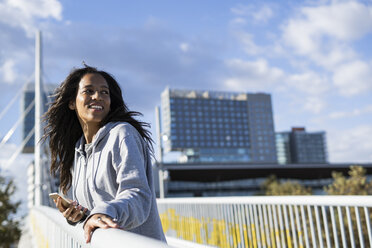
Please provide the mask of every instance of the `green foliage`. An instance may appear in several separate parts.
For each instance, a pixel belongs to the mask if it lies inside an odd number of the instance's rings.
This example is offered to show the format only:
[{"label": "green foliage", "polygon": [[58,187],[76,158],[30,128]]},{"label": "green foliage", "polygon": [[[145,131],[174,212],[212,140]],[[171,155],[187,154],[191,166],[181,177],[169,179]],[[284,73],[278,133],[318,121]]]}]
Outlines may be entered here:
[{"label": "green foliage", "polygon": [[[348,172],[349,176],[345,176],[340,172],[332,172],[333,181],[329,186],[324,187],[324,191],[329,195],[372,195],[372,181],[368,181],[366,175],[366,171],[363,167],[354,165],[350,167]],[[261,186],[265,195],[311,195],[311,188],[306,188],[295,181],[287,181],[281,182],[273,175],[269,176]],[[352,229],[354,234],[358,233],[356,222],[361,221],[362,223],[362,232],[364,241],[368,240],[367,219],[372,220],[372,211],[367,216],[360,214],[360,220],[356,219],[356,208],[350,208],[351,223],[355,224],[350,224],[346,214],[346,210],[342,210],[341,217],[337,211],[335,211],[335,218],[336,226],[340,226],[340,217],[343,221],[343,226],[344,230]],[[358,238],[354,240],[356,247],[361,247]],[[351,244],[349,236],[346,236],[346,240],[347,244]],[[328,226],[332,226],[331,219],[327,218]],[[364,208],[359,208],[358,210],[359,214],[364,212]],[[339,231],[337,240],[341,241],[341,234]],[[330,232],[331,240],[334,240],[333,232]],[[306,225],[310,228],[309,220],[306,220]],[[327,216],[330,216],[330,210],[327,208]],[[313,209],[312,214],[313,219],[315,219],[315,213]],[[323,243],[326,243],[326,238],[323,234]]]},{"label": "green foliage", "polygon": [[16,188],[13,181],[4,177],[0,175],[0,248],[7,248],[19,240],[21,233],[19,226],[19,221],[12,219],[13,215],[17,212],[17,208],[18,208],[21,202],[15,202],[15,203],[11,201],[11,197],[15,192]]},{"label": "green foliage", "polygon": [[[341,172],[332,171],[332,175],[333,181],[331,185],[324,187],[324,191],[329,195],[372,195],[372,181],[368,181],[366,175],[366,169],[360,166],[354,165],[355,166],[350,166],[349,177],[345,177]],[[307,188],[303,186],[296,181],[287,180],[282,182],[277,179],[275,175],[271,175],[265,180],[261,186],[262,190],[264,191],[264,195],[311,195],[312,193],[311,188]]]},{"label": "green foliage", "polygon": [[265,195],[309,195],[313,194],[311,188],[308,188],[303,186],[296,181],[286,180],[288,181],[281,182],[277,179],[275,175],[271,175],[265,180],[261,186],[263,190]]},{"label": "green foliage", "polygon": [[330,195],[372,195],[372,181],[368,182],[366,176],[366,171],[363,167],[354,165],[350,167],[350,169],[348,173],[350,177],[346,178],[341,172],[332,172],[332,176],[334,180],[332,184],[324,188],[325,192]]}]

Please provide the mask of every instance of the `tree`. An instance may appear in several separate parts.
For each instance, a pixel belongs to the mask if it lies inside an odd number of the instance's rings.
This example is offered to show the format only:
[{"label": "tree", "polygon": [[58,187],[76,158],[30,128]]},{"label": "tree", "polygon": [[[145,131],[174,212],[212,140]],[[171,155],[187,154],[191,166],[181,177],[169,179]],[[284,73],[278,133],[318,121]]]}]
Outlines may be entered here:
[{"label": "tree", "polygon": [[[349,174],[348,178],[344,176],[341,172],[333,172],[332,176],[334,180],[333,183],[325,187],[324,188],[325,192],[330,195],[372,195],[372,181],[368,181],[366,175],[366,169],[360,166],[355,165],[350,167]],[[368,240],[367,219],[372,219],[372,214],[371,212],[366,216],[361,214],[359,220],[362,224],[362,230],[364,241]],[[350,214],[352,223],[353,232],[358,234],[357,225],[357,221],[355,213],[355,209],[351,207]],[[343,216],[344,227],[346,231],[349,227],[349,222],[345,213]],[[355,245],[360,248],[359,239],[355,239]],[[340,225],[339,218],[336,217],[336,225],[339,226]],[[359,207],[359,213],[363,213],[363,209]],[[340,232],[337,239],[341,240]],[[349,236],[347,236],[348,243],[349,241]],[[333,234],[330,235],[333,236]]]},{"label": "tree", "polygon": [[334,180],[333,183],[323,189],[330,195],[372,195],[372,181],[367,182],[366,173],[366,169],[360,166],[355,165],[350,167],[350,169],[348,173],[350,177],[346,178],[341,172],[332,172],[332,176]]},{"label": "tree", "polygon": [[21,202],[20,201],[16,202],[12,202],[11,197],[15,194],[16,188],[12,179],[6,178],[0,175],[0,248],[9,248],[13,244],[19,240],[21,233],[19,226],[20,225],[19,221],[13,219],[15,213],[16,213],[19,206]]},{"label": "tree", "polygon": [[265,180],[261,186],[263,190],[265,195],[311,195],[312,193],[312,189],[310,188],[305,187],[296,181],[287,180],[287,181],[282,182],[277,179],[275,175],[271,175]]}]

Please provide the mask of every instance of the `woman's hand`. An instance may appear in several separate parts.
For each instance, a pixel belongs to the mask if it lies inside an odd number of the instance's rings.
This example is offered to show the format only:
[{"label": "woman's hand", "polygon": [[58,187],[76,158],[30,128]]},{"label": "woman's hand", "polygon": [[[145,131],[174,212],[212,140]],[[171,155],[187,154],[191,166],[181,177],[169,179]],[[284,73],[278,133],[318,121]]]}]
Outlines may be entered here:
[{"label": "woman's hand", "polygon": [[75,222],[77,222],[81,220],[84,216],[87,210],[87,209],[83,207],[80,205],[78,205],[76,201],[72,202],[67,209],[62,203],[62,198],[58,196],[57,200],[54,200],[55,204],[58,209],[68,221]]},{"label": "woman's hand", "polygon": [[98,228],[105,228],[103,229],[112,228],[120,228],[115,219],[103,214],[94,214],[87,220],[84,227],[84,231],[86,242],[87,243],[91,242],[91,237],[94,230]]}]

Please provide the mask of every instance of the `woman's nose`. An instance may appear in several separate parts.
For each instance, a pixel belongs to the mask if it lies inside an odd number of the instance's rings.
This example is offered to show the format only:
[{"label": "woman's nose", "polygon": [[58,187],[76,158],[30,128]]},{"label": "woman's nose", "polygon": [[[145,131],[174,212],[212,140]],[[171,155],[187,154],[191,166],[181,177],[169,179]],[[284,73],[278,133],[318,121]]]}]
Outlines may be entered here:
[{"label": "woman's nose", "polygon": [[92,96],[93,99],[97,99],[97,100],[101,99],[101,95],[99,91],[97,89],[97,92],[96,90]]}]

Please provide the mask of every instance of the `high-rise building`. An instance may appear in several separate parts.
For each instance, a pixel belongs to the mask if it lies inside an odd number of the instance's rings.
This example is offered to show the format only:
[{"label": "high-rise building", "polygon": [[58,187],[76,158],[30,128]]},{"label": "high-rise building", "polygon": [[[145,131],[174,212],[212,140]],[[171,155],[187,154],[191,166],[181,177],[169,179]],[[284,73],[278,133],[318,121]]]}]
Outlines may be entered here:
[{"label": "high-rise building", "polygon": [[291,143],[291,149],[292,151],[291,158],[294,163],[327,163],[327,158],[326,139],[325,132],[306,132],[304,128],[292,128],[291,137],[292,142]]},{"label": "high-rise building", "polygon": [[[35,98],[35,84],[31,83],[32,84],[27,84],[23,92],[22,102],[21,103],[22,113],[26,113],[25,112],[33,102]],[[24,141],[34,127],[35,123],[35,107],[33,106],[30,110],[25,116],[23,120],[22,138]],[[44,107],[43,112],[46,112],[48,108],[47,101],[48,103],[48,96],[52,95],[56,87],[56,85],[45,84],[44,90],[48,92],[44,92],[43,97],[43,105]],[[32,136],[25,145],[22,151],[24,153],[34,153],[34,145],[35,139],[33,134]]]},{"label": "high-rise building", "polygon": [[300,163],[327,163],[327,152],[326,137],[325,132],[306,132],[305,128],[301,127],[302,128],[292,128],[292,132],[280,132],[276,133],[276,141],[278,162],[279,164]]},{"label": "high-rise building", "polygon": [[281,164],[290,164],[292,163],[291,159],[290,140],[290,132],[278,132],[275,134],[276,138],[276,143],[277,155],[278,163]]},{"label": "high-rise building", "polygon": [[275,142],[275,138],[271,100],[270,94],[259,93],[255,94],[247,93],[239,93],[208,91],[184,90],[167,89],[162,94],[161,98],[162,112],[162,131],[164,147],[164,152],[178,151],[182,152],[182,162],[252,162],[277,163]]}]

